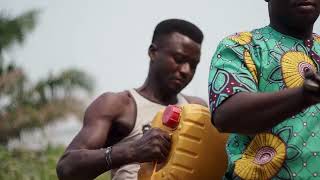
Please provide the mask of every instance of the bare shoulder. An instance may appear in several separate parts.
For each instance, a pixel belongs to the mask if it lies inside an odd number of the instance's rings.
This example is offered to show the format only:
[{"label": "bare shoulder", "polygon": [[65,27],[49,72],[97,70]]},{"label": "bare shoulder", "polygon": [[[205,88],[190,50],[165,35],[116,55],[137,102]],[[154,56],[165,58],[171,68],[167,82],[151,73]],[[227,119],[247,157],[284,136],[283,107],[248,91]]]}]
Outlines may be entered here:
[{"label": "bare shoulder", "polygon": [[195,104],[204,105],[202,106],[208,107],[207,103],[202,98],[194,96],[190,96],[186,95],[183,94],[183,95],[190,104]]},{"label": "bare shoulder", "polygon": [[[119,116],[123,113],[129,108],[131,107],[134,102],[134,101],[129,91],[123,91],[121,92],[106,92],[97,97],[88,107],[85,112],[85,122],[86,120],[97,119],[111,119],[115,117]],[[104,118],[101,117],[106,117]]]}]

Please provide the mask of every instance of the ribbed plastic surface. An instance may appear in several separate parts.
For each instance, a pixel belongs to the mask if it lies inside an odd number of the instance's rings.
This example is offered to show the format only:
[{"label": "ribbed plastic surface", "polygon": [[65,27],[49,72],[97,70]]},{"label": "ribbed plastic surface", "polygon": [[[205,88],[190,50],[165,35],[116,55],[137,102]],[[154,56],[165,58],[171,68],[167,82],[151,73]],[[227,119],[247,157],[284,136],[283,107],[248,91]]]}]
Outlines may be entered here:
[{"label": "ribbed plastic surface", "polygon": [[[175,111],[176,109],[172,110],[172,107],[167,108],[164,112],[159,112],[153,120],[152,127],[160,128],[166,131],[172,135],[172,144],[170,153],[167,161],[163,164],[159,164],[155,165],[151,163],[142,164],[139,173],[139,180],[192,180],[221,179],[227,167],[227,157],[225,151],[225,145],[227,138],[227,134],[220,134],[212,125],[210,115],[208,108],[198,105],[193,104],[183,105],[180,109],[182,111],[179,113]],[[170,112],[170,117],[176,117],[175,115],[179,114],[180,116],[178,124],[174,129],[169,124],[162,122],[166,115],[166,111]],[[173,118],[174,123],[168,123],[171,124],[176,123],[176,118]]]}]

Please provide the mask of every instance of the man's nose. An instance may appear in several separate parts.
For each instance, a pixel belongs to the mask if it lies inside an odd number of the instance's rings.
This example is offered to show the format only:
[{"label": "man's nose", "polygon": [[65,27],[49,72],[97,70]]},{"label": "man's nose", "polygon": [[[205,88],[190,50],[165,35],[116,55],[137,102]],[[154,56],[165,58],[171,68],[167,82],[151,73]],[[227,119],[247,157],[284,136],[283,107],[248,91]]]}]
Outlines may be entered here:
[{"label": "man's nose", "polygon": [[189,63],[184,63],[180,65],[180,73],[183,73],[181,74],[186,75],[190,73],[191,69],[191,68]]}]

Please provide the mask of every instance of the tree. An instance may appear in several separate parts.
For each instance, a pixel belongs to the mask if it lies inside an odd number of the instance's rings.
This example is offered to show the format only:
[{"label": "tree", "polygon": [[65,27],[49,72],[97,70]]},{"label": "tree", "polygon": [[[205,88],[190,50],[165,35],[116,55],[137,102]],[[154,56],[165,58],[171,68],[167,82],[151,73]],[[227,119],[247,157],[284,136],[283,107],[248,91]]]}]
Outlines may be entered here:
[{"label": "tree", "polygon": [[27,34],[35,27],[38,11],[30,11],[14,18],[0,14],[0,144],[5,144],[10,138],[18,136],[22,130],[37,127],[41,127],[52,121],[64,117],[69,114],[80,115],[83,109],[83,99],[79,98],[81,94],[89,95],[93,89],[93,81],[91,77],[83,71],[76,69],[71,69],[65,70],[57,74],[52,74],[47,77],[42,79],[35,83],[30,82],[26,72],[21,68],[11,62],[6,62],[2,53],[16,43],[22,44]]}]

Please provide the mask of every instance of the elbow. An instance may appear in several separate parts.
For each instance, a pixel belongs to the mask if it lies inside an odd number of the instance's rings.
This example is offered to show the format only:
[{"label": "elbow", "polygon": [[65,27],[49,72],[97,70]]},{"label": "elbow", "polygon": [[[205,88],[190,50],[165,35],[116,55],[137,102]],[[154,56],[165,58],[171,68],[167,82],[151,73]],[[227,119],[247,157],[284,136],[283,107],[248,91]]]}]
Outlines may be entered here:
[{"label": "elbow", "polygon": [[222,114],[218,110],[213,114],[212,115],[211,121],[212,123],[220,133],[230,133],[230,127],[229,127],[227,122]]},{"label": "elbow", "polygon": [[72,176],[72,169],[70,165],[68,165],[67,159],[66,159],[68,155],[68,153],[65,153],[67,154],[63,155],[57,164],[56,168],[56,172],[59,180],[68,180],[73,178],[71,178]]},{"label": "elbow", "polygon": [[219,121],[215,121],[215,126],[217,130],[221,133],[230,133],[230,130],[228,128],[230,127],[228,127],[223,123]]},{"label": "elbow", "polygon": [[68,168],[60,161],[59,161],[56,168],[56,172],[59,180],[62,180],[67,179],[66,176],[67,178],[69,173],[70,175]]}]

